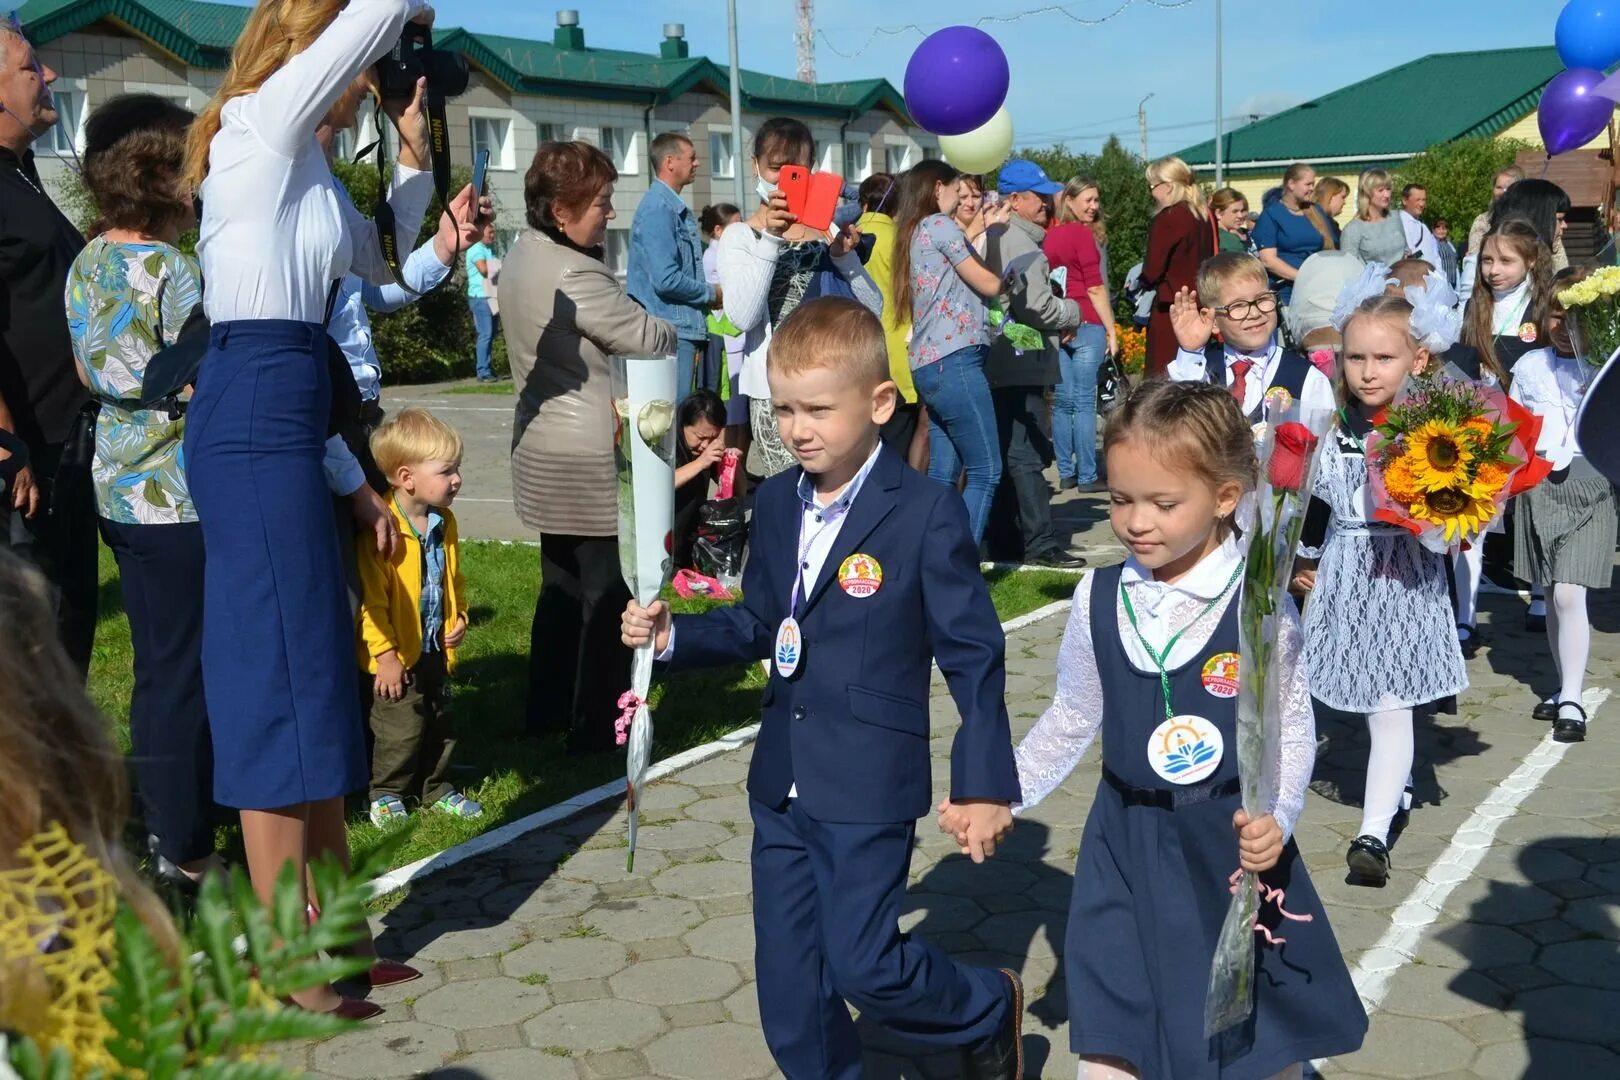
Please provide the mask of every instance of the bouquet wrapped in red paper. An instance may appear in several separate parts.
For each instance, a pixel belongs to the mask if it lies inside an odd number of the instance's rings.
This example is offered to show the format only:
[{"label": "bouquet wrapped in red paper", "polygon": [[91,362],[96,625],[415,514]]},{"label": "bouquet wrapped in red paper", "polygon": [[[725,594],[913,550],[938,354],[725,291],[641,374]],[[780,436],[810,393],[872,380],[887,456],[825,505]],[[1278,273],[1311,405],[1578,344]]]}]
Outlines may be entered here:
[{"label": "bouquet wrapped in red paper", "polygon": [[1369,482],[1375,519],[1408,529],[1428,548],[1441,553],[1461,542],[1472,541],[1502,514],[1508,499],[1531,488],[1550,472],[1550,463],[1534,455],[1542,420],[1498,390],[1438,375],[1416,379],[1386,410],[1366,442]]}]

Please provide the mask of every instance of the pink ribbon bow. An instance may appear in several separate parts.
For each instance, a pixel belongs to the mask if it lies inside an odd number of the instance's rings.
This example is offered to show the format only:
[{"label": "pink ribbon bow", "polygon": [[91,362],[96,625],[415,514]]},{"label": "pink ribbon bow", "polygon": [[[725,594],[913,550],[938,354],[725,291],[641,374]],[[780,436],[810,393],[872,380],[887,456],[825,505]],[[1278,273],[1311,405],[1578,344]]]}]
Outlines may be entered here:
[{"label": "pink ribbon bow", "polygon": [[[1267,885],[1257,877],[1256,886],[1260,899],[1261,905],[1274,902],[1278,913],[1284,918],[1296,922],[1314,922],[1314,916],[1309,914],[1299,915],[1288,912],[1284,907],[1285,891]],[[1275,946],[1285,944],[1286,938],[1274,935],[1260,920],[1257,912],[1253,930],[1263,935],[1269,945]],[[1229,891],[1235,895],[1244,872],[1241,868],[1234,872],[1229,880]]]},{"label": "pink ribbon bow", "polygon": [[621,694],[617,701],[617,705],[621,712],[615,722],[616,744],[620,746],[625,745],[637,710],[644,702],[630,689]]}]

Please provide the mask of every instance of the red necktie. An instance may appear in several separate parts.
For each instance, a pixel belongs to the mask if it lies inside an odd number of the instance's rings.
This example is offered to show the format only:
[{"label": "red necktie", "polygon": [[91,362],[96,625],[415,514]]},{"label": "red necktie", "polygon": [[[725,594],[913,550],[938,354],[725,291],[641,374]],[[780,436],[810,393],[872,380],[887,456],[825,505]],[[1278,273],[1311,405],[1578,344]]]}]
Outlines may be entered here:
[{"label": "red necktie", "polygon": [[1230,367],[1233,379],[1230,389],[1233,396],[1241,408],[1245,400],[1247,375],[1254,365],[1254,361],[1244,358],[1234,360]]}]

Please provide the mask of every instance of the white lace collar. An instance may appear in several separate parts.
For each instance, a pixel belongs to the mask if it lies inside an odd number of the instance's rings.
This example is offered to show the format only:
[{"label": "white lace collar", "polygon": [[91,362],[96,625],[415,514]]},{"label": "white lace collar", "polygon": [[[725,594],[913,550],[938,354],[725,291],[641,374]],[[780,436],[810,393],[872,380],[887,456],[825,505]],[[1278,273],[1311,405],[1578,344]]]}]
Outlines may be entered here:
[{"label": "white lace collar", "polygon": [[1199,561],[1194,568],[1174,583],[1161,582],[1133,556],[1127,558],[1121,576],[1121,584],[1130,588],[1133,602],[1145,609],[1149,617],[1156,617],[1159,608],[1166,599],[1172,596],[1204,603],[1214,600],[1225,591],[1243,554],[1234,535],[1228,535],[1219,547]]}]

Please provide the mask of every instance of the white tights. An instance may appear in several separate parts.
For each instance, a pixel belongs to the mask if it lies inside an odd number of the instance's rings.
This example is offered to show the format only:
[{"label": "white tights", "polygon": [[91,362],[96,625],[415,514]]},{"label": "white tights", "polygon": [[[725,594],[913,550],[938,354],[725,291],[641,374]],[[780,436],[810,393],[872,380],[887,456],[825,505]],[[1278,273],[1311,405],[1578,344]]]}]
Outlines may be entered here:
[{"label": "white tights", "polygon": [[[1587,587],[1568,583],[1556,583],[1551,586],[1546,616],[1546,630],[1549,644],[1560,679],[1560,690],[1554,701],[1581,704],[1591,640],[1591,629],[1587,607]],[[1580,715],[1571,710],[1570,719]]]},{"label": "white tights", "polygon": [[1367,769],[1364,801],[1360,835],[1370,835],[1387,844],[1391,822],[1402,804],[1405,789],[1410,779],[1414,756],[1414,732],[1413,709],[1406,708],[1370,713],[1367,718],[1371,742]]},{"label": "white tights", "polygon": [[[1134,1080],[1140,1075],[1128,1062],[1114,1058],[1081,1059],[1079,1066],[1078,1080]],[[1273,1076],[1270,1080],[1301,1080],[1303,1073],[1303,1063],[1297,1063],[1282,1070]]]},{"label": "white tights", "polygon": [[1472,545],[1461,551],[1455,561],[1454,567],[1457,595],[1457,612],[1456,621],[1463,626],[1474,627],[1476,622],[1478,596],[1483,570],[1483,537],[1479,537]]}]

